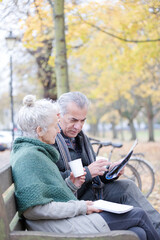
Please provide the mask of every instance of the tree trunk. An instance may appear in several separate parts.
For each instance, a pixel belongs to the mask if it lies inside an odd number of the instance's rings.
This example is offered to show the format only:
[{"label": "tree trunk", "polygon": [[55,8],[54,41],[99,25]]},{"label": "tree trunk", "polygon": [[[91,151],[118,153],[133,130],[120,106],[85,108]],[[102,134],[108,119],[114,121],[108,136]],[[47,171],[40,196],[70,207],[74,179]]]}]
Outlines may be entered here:
[{"label": "tree trunk", "polygon": [[123,121],[121,117],[120,124],[121,126],[120,131],[121,139],[123,142],[124,138],[123,125]]},{"label": "tree trunk", "polygon": [[135,140],[136,138],[136,131],[134,125],[133,119],[129,119],[129,125],[131,132],[131,140]]},{"label": "tree trunk", "polygon": [[153,122],[153,118],[148,118],[148,125],[149,137],[148,141],[154,141],[154,135]]},{"label": "tree trunk", "polygon": [[102,137],[105,138],[106,136],[106,135],[105,132],[106,134],[105,127],[105,123],[102,123]]},{"label": "tree trunk", "polygon": [[90,131],[91,135],[95,136],[96,138],[98,135],[98,123],[94,123],[96,124],[90,124]]},{"label": "tree trunk", "polygon": [[154,117],[153,110],[152,102],[150,98],[148,98],[146,102],[146,110],[148,121],[148,129],[149,137],[148,141],[154,141],[154,136],[153,121]]},{"label": "tree trunk", "polygon": [[29,53],[34,56],[38,67],[38,78],[40,81],[43,87],[43,97],[46,98],[50,98],[54,100],[57,100],[56,81],[55,68],[50,66],[48,62],[52,52],[52,39],[47,40],[43,41],[44,46],[42,47],[40,47],[33,51],[34,50],[28,50]]},{"label": "tree trunk", "polygon": [[54,3],[54,11],[55,31],[55,47],[56,51],[55,62],[55,67],[57,83],[57,93],[58,97],[62,94],[69,91],[68,69],[67,60],[66,47],[65,36],[65,32],[64,13],[64,0],[55,0]]},{"label": "tree trunk", "polygon": [[117,131],[115,126],[116,126],[115,122],[111,121],[113,122],[111,122],[112,128],[113,139],[116,139],[117,137]]}]

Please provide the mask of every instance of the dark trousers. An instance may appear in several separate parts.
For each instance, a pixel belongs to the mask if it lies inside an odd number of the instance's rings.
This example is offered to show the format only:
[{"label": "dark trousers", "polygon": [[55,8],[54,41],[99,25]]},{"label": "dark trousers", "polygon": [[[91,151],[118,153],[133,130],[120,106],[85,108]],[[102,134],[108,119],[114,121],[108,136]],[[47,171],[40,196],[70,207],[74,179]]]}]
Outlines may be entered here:
[{"label": "dark trousers", "polygon": [[[158,233],[160,238],[160,215],[152,206],[149,202],[144,196],[139,189],[134,183],[133,181],[129,180],[117,180],[115,181],[106,183],[104,186],[103,193],[103,199],[109,201],[125,204],[132,205],[135,207],[139,207],[143,209],[147,214],[149,218],[153,224]],[[95,200],[94,191],[90,188],[89,187],[80,199],[89,200]]]},{"label": "dark trousers", "polygon": [[145,212],[140,208],[135,207],[130,211],[126,213],[122,214],[117,214],[106,212],[101,212],[100,214],[104,219],[107,223],[111,230],[130,230],[134,232],[139,236],[140,240],[158,240],[160,239],[153,225]]}]

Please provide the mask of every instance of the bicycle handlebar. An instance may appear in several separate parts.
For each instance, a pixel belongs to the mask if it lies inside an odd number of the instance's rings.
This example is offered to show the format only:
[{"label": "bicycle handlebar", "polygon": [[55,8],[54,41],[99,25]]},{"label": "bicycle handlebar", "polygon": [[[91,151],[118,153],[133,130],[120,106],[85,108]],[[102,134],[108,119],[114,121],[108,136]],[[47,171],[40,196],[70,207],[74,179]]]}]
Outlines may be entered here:
[{"label": "bicycle handlebar", "polygon": [[115,148],[120,148],[124,145],[120,143],[105,142],[103,142],[99,141],[95,140],[97,141],[91,142],[92,145],[99,145],[99,149],[100,148],[108,146],[111,146]]},{"label": "bicycle handlebar", "polygon": [[112,146],[112,143],[110,142],[91,142],[92,145],[98,145],[102,147],[105,146]]}]

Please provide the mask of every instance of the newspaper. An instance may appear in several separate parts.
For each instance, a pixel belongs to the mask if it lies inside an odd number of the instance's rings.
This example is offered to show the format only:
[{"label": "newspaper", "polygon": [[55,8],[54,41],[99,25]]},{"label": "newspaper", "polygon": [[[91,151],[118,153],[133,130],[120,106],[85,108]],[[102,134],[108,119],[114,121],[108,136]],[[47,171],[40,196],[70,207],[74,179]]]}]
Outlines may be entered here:
[{"label": "newspaper", "polygon": [[101,200],[96,200],[98,201],[94,201],[94,207],[98,209],[100,209],[104,211],[112,212],[113,213],[120,214],[125,213],[133,209],[133,206],[129,205],[114,203],[109,201]]}]

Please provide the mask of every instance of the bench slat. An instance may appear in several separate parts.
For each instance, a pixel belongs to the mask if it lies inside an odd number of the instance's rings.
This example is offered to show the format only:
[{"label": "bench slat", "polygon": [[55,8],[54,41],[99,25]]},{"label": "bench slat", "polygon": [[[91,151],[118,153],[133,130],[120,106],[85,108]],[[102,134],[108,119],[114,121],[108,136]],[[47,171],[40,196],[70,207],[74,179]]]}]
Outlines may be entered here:
[{"label": "bench slat", "polygon": [[14,184],[13,184],[2,194],[5,205],[6,210],[9,223],[10,223],[10,229],[11,231],[16,230],[23,230],[24,228],[24,226],[23,221],[20,221],[19,218],[16,206],[16,202],[14,193],[15,189]]},{"label": "bench slat", "polygon": [[0,170],[0,179],[1,181],[5,181],[5,184],[2,184],[2,193],[3,191],[2,198],[2,202],[4,202],[3,204],[5,207],[6,215],[6,219],[10,224],[10,231],[17,230],[23,230],[25,229],[23,220],[19,220],[18,214],[16,206],[16,202],[14,193],[15,189],[12,178],[11,177],[11,169],[10,165],[8,165],[6,166]]},{"label": "bench slat", "polygon": [[[9,239],[8,235],[9,236],[10,229],[9,228],[8,221],[5,209],[4,201],[3,200],[2,195],[0,195],[0,239],[4,240],[8,240]],[[0,191],[1,193],[1,188]]]},{"label": "bench slat", "polygon": [[76,234],[72,235],[66,234],[68,235],[60,234],[49,233],[33,231],[28,231],[12,232],[10,235],[10,240],[54,240],[52,239],[56,240],[60,238],[60,240],[65,240],[68,238],[71,240],[76,240],[81,239],[90,240],[88,239],[95,240],[139,240],[139,238],[133,232],[126,230],[128,231],[120,230],[121,231],[116,230],[118,231],[113,231],[103,234],[100,233],[96,234]]},{"label": "bench slat", "polygon": [[5,167],[1,168],[0,169],[0,185],[2,193],[4,193],[6,190],[7,189],[11,186],[13,182],[12,177],[10,164],[7,164]]},{"label": "bench slat", "polygon": [[6,188],[6,191],[2,194],[4,201],[4,202],[6,205],[9,200],[14,194],[15,188],[13,183],[7,190]]},{"label": "bench slat", "polygon": [[15,229],[20,219],[17,211],[14,217],[10,223],[9,225],[10,227],[10,231],[16,230]]}]

